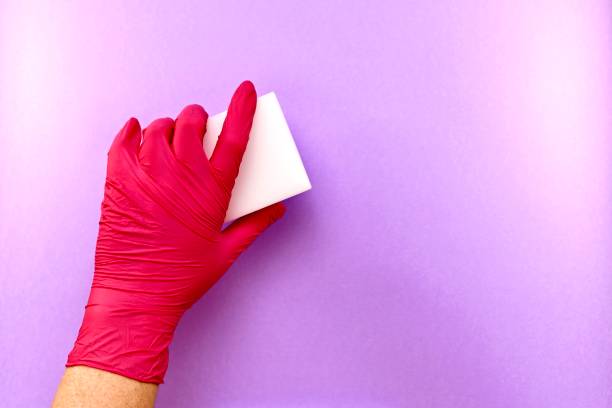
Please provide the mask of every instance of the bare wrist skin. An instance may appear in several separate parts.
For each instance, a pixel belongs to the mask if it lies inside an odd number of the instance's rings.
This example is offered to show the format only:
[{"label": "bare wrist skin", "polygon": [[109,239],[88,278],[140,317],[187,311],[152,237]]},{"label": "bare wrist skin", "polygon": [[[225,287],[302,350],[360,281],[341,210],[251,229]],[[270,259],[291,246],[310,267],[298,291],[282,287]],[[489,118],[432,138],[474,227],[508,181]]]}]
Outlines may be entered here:
[{"label": "bare wrist skin", "polygon": [[154,384],[141,382],[109,372],[85,366],[76,366],[66,368],[52,405],[53,408],[149,408],[154,406],[158,386]]}]

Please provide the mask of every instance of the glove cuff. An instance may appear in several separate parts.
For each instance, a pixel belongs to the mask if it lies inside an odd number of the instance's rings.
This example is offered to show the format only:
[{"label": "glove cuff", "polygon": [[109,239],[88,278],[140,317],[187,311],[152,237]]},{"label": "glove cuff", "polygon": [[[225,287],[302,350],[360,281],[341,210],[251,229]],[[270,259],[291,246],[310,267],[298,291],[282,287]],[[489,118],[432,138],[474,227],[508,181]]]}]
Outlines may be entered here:
[{"label": "glove cuff", "polygon": [[83,322],[73,348],[69,354],[66,366],[82,365],[100,369],[118,374],[142,382],[161,384],[167,370],[169,357],[168,348],[171,342],[178,318],[174,316],[153,315],[143,312],[108,310],[104,306],[91,304],[87,306]]}]

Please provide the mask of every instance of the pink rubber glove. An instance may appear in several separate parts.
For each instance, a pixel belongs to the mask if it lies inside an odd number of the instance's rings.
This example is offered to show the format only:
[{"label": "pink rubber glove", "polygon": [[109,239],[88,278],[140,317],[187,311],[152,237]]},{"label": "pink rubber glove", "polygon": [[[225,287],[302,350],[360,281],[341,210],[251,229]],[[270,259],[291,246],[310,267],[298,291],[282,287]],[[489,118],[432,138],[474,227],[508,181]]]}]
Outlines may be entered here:
[{"label": "pink rubber glove", "polygon": [[185,108],[175,121],[169,118],[156,120],[142,132],[136,119],[130,119],[114,140],[109,152],[107,174],[96,248],[94,277],[82,325],[73,349],[68,357],[67,366],[84,365],[109,371],[144,382],[162,383],[168,364],[168,348],[180,318],[222,275],[255,238],[284,214],[284,205],[279,203],[241,218],[222,231],[222,226],[233,186],[248,139],[256,106],[256,93],[252,83],[246,81],[239,86],[232,99],[220,138],[209,161],[205,155],[202,144],[208,115],[201,106],[192,105]]}]

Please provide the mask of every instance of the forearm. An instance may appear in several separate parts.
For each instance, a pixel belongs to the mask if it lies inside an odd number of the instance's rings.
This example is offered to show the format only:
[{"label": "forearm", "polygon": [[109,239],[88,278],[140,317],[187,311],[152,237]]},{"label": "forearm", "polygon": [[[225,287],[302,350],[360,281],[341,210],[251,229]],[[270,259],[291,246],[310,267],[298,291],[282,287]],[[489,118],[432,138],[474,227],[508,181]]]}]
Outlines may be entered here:
[{"label": "forearm", "polygon": [[84,366],[67,367],[57,391],[52,408],[71,408],[75,407],[84,408],[90,407],[101,408],[149,408],[154,406],[158,386],[154,384],[141,382],[112,373]]}]

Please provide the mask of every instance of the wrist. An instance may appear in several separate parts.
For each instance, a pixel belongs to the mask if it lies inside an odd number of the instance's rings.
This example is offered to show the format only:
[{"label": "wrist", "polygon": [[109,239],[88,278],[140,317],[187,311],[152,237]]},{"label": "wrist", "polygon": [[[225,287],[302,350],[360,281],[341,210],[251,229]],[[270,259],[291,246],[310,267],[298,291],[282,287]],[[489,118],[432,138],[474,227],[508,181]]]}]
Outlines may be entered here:
[{"label": "wrist", "polygon": [[[171,311],[145,310],[134,308],[134,304],[127,299],[120,299],[114,290],[94,288],[91,293],[82,324],[73,348],[69,354],[66,366],[83,365],[104,370],[143,382],[161,384],[168,366],[168,349],[180,316]],[[113,304],[103,303],[112,294]]]}]

